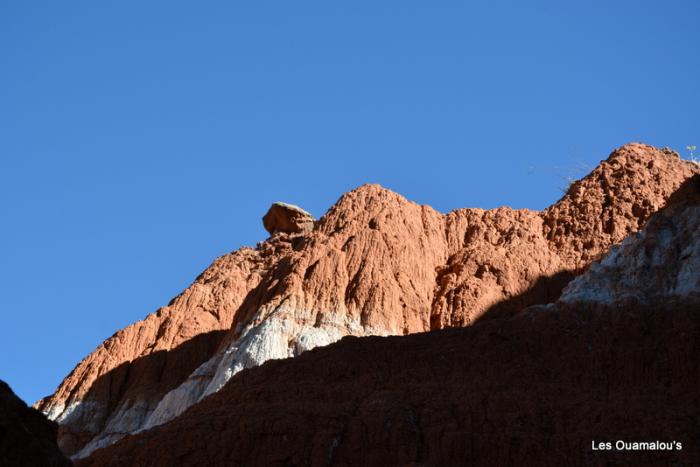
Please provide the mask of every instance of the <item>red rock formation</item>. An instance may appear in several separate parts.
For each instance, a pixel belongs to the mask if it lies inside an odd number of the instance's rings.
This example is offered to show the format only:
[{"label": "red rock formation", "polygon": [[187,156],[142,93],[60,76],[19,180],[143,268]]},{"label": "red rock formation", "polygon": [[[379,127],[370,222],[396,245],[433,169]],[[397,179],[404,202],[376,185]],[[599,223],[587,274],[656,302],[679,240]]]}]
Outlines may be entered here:
[{"label": "red rock formation", "polygon": [[168,306],[114,335],[76,367],[54,394],[37,405],[61,424],[60,444],[66,453],[86,454],[127,434],[168,421],[202,398],[220,389],[234,373],[271,359],[291,357],[312,348],[332,343],[344,336],[405,334],[470,324],[498,302],[498,315],[511,313],[529,305],[555,300],[568,280],[630,232],[636,230],[697,167],[672,153],[635,143],[618,149],[587,177],[573,185],[565,197],[546,211],[461,209],[444,215],[375,185],[365,185],[343,196],[309,233],[278,233],[255,250],[243,249],[219,259]]},{"label": "red rock formation", "polygon": [[473,326],[400,337],[345,338],[333,345],[307,352],[298,358],[269,362],[235,376],[225,387],[170,422],[95,452],[78,466],[261,465],[700,465],[697,413],[700,407],[698,351],[700,340],[700,175],[686,181],[667,207],[652,217],[648,224],[567,286],[559,300],[553,304],[533,306],[510,317],[480,322]]},{"label": "red rock formation", "polygon": [[630,301],[648,304],[662,302],[670,297],[700,298],[691,296],[700,292],[700,176],[696,175],[685,182],[683,187],[672,197],[670,205],[653,216],[643,230],[626,238],[622,244],[614,246],[604,260],[593,264],[585,275],[577,278],[568,285],[561,299],[568,303],[584,302],[617,303],[623,301]]},{"label": "red rock formation", "polygon": [[481,221],[471,222],[465,230],[464,247],[450,258],[440,270],[432,311],[434,328],[465,325],[480,317],[491,305],[499,303],[495,315],[519,310],[528,305],[554,301],[565,284],[594,260],[599,259],[609,248],[640,228],[652,214],[658,210],[687,177],[699,171],[697,166],[679,158],[678,154],[666,149],[659,150],[643,144],[628,144],[616,150],[587,176],[571,185],[563,198],[541,213],[503,208],[491,211],[461,210],[448,214],[448,225],[450,216],[481,215]]},{"label": "red rock formation", "polygon": [[569,267],[581,268],[596,260],[614,244],[618,243],[645,223],[649,216],[665,205],[667,199],[679,186],[678,182],[684,180],[692,173],[698,173],[698,166],[686,161],[682,161],[677,153],[667,148],[659,150],[640,144],[628,144],[615,151],[590,174],[581,180],[572,184],[564,198],[543,212],[546,238]]},{"label": "red rock formation", "polygon": [[27,406],[22,400],[17,397],[6,383],[0,380],[0,464],[4,467],[21,467],[32,466],[65,467],[72,465],[70,461],[64,457],[59,449],[56,441],[57,431],[57,425],[49,420],[38,411]]},{"label": "red rock formation", "polygon": [[127,433],[142,425],[147,414],[166,392],[182,383],[201,362],[207,360],[216,350],[222,334],[215,331],[229,330],[235,313],[248,293],[256,287],[267,268],[276,261],[275,253],[264,255],[255,250],[245,248],[218,259],[187,289],[167,306],[115,334],[77,365],[53,395],[37,403],[37,407],[60,424],[59,441],[62,450],[68,454],[76,452],[98,433],[107,430],[118,437],[120,433]]},{"label": "red rock formation", "polygon": [[[489,211],[467,210],[456,211],[449,216],[459,216],[468,220],[464,235],[464,246],[451,255],[444,266],[439,267],[431,311],[431,329],[469,325],[486,311],[507,300],[521,295],[524,300],[523,292],[533,287],[540,278],[558,277],[558,273],[569,279],[565,264],[543,235],[543,223],[540,213],[526,210],[513,210],[509,208],[501,208]],[[511,306],[502,305],[500,311],[514,312],[531,303],[554,301],[564,283],[554,279],[551,284],[539,286],[538,293],[521,303],[508,302]]]}]

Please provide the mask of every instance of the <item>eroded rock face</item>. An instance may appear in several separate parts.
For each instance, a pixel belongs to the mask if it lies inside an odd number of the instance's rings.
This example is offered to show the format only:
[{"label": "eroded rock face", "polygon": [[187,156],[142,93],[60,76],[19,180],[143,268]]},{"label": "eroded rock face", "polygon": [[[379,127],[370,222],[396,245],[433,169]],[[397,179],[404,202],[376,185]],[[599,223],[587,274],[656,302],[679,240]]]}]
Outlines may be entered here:
[{"label": "eroded rock face", "polygon": [[676,188],[699,169],[676,155],[636,143],[619,148],[591,174],[573,186],[562,200],[543,212],[502,208],[496,210],[460,209],[444,215],[427,206],[421,206],[376,185],[365,185],[344,195],[308,232],[290,234],[280,231],[254,249],[245,248],[216,260],[187,290],[166,307],[114,335],[78,365],[53,395],[36,405],[61,424],[60,441],[63,451],[81,457],[130,433],[157,426],[178,415],[205,396],[218,391],[235,373],[273,359],[290,357],[348,336],[399,335],[470,324],[484,317],[514,313],[527,306],[556,300],[565,284],[627,234],[639,228]]},{"label": "eroded rock face", "polygon": [[27,406],[22,400],[17,397],[6,383],[0,380],[0,465],[7,467],[43,466],[52,467],[66,467],[72,465],[70,461],[63,456],[57,445],[56,439],[57,433],[57,426],[55,422],[51,422],[40,412]]},{"label": "eroded rock face", "polygon": [[[561,274],[570,279],[564,262],[543,235],[543,221],[539,212],[501,208],[488,211],[471,209],[455,211],[447,217],[458,218],[469,226],[464,230],[464,246],[451,255],[443,266],[438,266],[435,289],[431,310],[431,329],[466,326],[481,318],[486,311],[498,306],[500,313],[517,311],[530,304],[553,301],[557,296],[562,285],[556,277]],[[541,277],[546,281],[528,300],[508,302],[534,286]]]},{"label": "eroded rock face", "polygon": [[631,233],[637,231],[653,213],[663,206],[668,198],[690,174],[697,173],[698,167],[693,163],[681,160],[677,153],[667,149],[657,149],[647,145],[633,143],[623,146],[615,151],[586,177],[572,184],[564,198],[543,212],[544,232],[547,239],[569,267],[582,268],[601,257],[611,246],[620,242]]},{"label": "eroded rock face", "polygon": [[78,364],[62,383],[53,395],[34,405],[59,423],[59,445],[64,452],[73,455],[94,439],[94,445],[101,445],[142,427],[165,393],[178,386],[203,362],[215,353],[224,333],[230,329],[236,312],[245,298],[259,283],[262,277],[279,257],[273,252],[264,253],[248,248],[244,248],[236,252],[219,258],[189,287],[169,304],[136,323],[117,332]]},{"label": "eroded rock face", "polygon": [[268,232],[272,235],[276,233],[304,233],[312,230],[315,220],[313,216],[298,206],[280,202],[274,202],[271,206],[263,218],[263,225]]},{"label": "eroded rock face", "polygon": [[569,303],[588,302],[611,304],[623,302],[648,304],[661,302],[671,297],[690,299],[700,292],[700,176],[696,176],[686,182],[670,205],[653,216],[644,229],[627,237],[620,245],[616,245],[602,261],[592,264],[588,272],[572,281],[564,291],[560,301]]},{"label": "eroded rock face", "polygon": [[[218,392],[169,423],[125,439],[80,462],[79,466],[174,465],[568,465],[696,465],[700,463],[697,420],[698,393],[700,334],[700,175],[689,179],[647,223],[566,287],[560,299],[551,304],[532,306],[508,318],[483,321],[474,326],[401,337],[344,339],[332,346],[307,352],[297,358],[267,363],[237,376]],[[594,442],[629,443],[627,450],[592,450]],[[479,267],[484,255],[472,261],[465,255],[466,268]],[[528,228],[513,228],[515,238],[525,238]],[[478,272],[459,272],[458,277],[476,277]],[[508,253],[497,252],[487,258],[501,259]],[[153,458],[154,448],[164,455]],[[529,226],[529,213],[521,218]]]}]

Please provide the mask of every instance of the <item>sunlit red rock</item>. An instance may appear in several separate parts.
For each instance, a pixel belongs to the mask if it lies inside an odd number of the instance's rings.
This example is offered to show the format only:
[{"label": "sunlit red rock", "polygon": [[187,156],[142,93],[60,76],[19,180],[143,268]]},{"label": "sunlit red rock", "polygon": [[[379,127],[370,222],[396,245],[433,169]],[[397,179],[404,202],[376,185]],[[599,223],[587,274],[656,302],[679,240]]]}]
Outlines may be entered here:
[{"label": "sunlit red rock", "polygon": [[409,336],[346,338],[333,345],[310,351],[294,359],[271,361],[235,376],[227,385],[167,424],[126,438],[78,463],[82,466],[183,465],[699,465],[700,447],[697,443],[700,369],[697,358],[700,344],[700,175],[689,179],[667,199],[667,206],[652,216],[642,230],[631,235],[567,286],[559,300],[546,305],[537,305],[458,329],[447,329]]},{"label": "sunlit red rock", "polygon": [[443,214],[376,185],[365,185],[344,195],[310,230],[290,231],[273,227],[274,236],[253,249],[245,248],[217,259],[193,284],[167,306],[115,334],[82,361],[53,394],[36,405],[60,424],[60,444],[65,453],[82,457],[129,434],[167,422],[203,398],[220,390],[235,373],[273,359],[292,357],[348,336],[399,335],[469,325],[481,319],[512,314],[527,306],[556,300],[564,286],[616,243],[645,224],[650,215],[698,168],[669,151],[632,143],[617,150],[587,177],[573,184],[563,199],[544,211],[466,208]]}]

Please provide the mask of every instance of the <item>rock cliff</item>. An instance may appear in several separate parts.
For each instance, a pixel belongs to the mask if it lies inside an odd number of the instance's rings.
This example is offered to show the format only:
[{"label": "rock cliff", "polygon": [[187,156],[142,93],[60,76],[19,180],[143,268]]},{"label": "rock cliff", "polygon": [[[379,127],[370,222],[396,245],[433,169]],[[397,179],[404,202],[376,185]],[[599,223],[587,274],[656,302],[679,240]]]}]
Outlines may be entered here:
[{"label": "rock cliff", "polygon": [[[399,337],[343,338],[339,343],[304,353],[299,358],[271,361],[238,375],[219,391],[165,425],[126,438],[80,462],[79,466],[179,465],[699,465],[700,457],[698,413],[700,368],[696,356],[700,348],[700,175],[687,180],[640,232],[634,233],[565,288],[559,300],[551,304],[531,306],[516,314],[481,321],[472,326]],[[600,443],[610,443],[610,449],[593,448]]]},{"label": "rock cliff", "polygon": [[296,356],[310,349],[335,342],[345,336],[402,335],[443,328],[465,326],[483,318],[511,315],[527,306],[556,300],[565,285],[629,234],[638,230],[684,181],[700,170],[674,153],[637,143],[618,148],[589,175],[571,186],[565,197],[543,212],[502,208],[493,210],[461,209],[445,214],[414,203],[377,185],[365,185],[344,195],[312,228],[299,231],[273,228],[274,235],[254,249],[246,248],[217,259],[192,285],[167,306],[115,334],[81,362],[52,395],[36,405],[60,424],[60,444],[65,453],[82,457],[125,436],[167,422],[209,394],[219,391],[235,373],[271,360]]}]

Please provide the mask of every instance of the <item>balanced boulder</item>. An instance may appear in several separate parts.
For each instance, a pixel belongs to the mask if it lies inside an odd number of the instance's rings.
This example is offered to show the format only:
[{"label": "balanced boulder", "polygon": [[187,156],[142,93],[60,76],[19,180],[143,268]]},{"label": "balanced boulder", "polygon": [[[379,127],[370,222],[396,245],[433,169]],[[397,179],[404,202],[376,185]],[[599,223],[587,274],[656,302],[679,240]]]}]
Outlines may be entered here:
[{"label": "balanced boulder", "polygon": [[268,211],[262,219],[264,227],[271,235],[279,232],[290,233],[300,233],[312,231],[315,220],[313,216],[301,208],[297,206],[281,202],[276,202],[271,205]]}]

